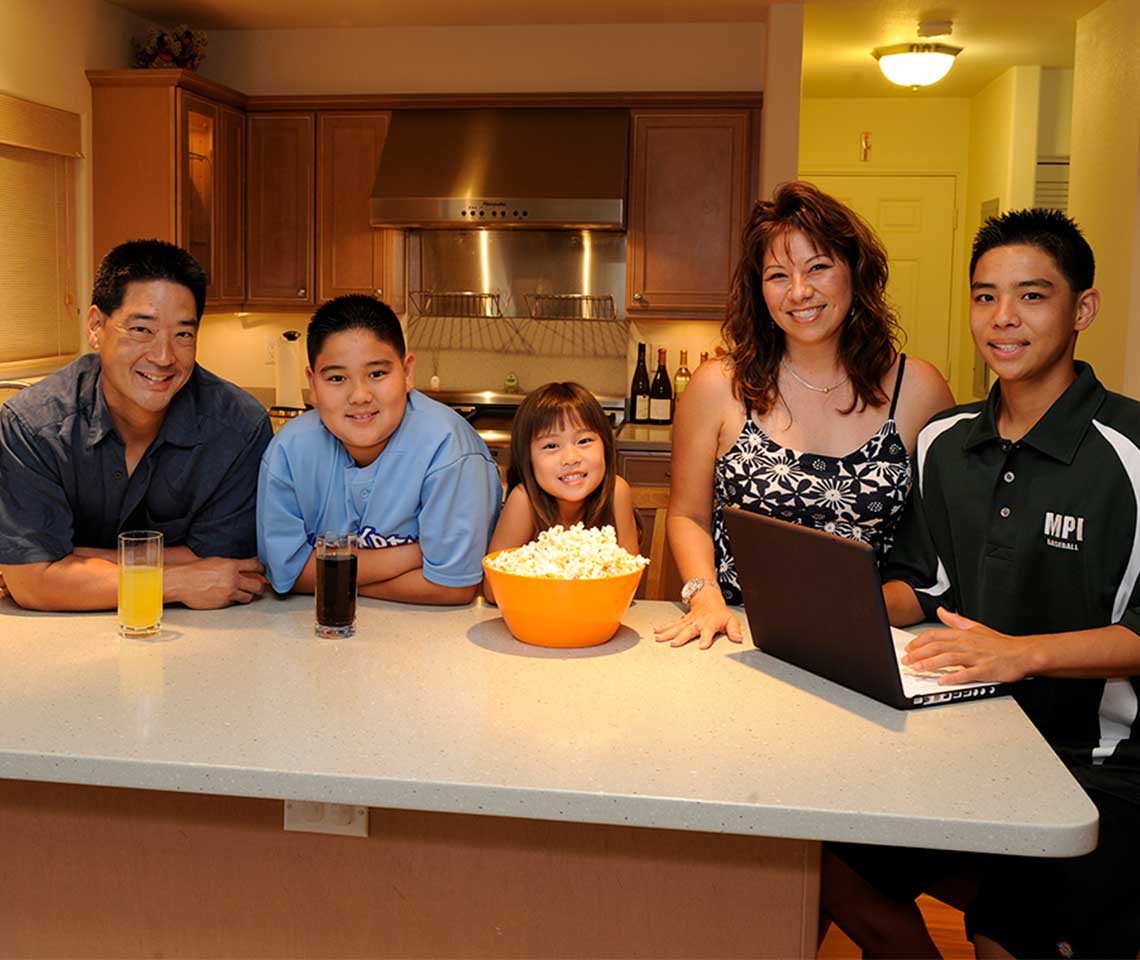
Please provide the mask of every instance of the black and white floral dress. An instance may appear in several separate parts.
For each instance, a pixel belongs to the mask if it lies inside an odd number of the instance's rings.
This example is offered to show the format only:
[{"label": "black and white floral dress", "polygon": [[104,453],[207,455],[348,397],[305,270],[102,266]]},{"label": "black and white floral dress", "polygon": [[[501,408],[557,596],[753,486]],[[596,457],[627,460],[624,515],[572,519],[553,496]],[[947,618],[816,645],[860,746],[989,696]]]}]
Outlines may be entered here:
[{"label": "black and white floral dress", "polygon": [[888,418],[881,428],[858,449],[843,457],[800,452],[781,446],[770,439],[749,415],[735,444],[714,463],[713,535],[718,582],[728,604],[742,604],[742,596],[722,513],[724,506],[733,506],[870,543],[881,563],[891,547],[895,530],[909,495],[912,475],[910,459],[895,423],[895,412],[906,356],[901,357]]}]

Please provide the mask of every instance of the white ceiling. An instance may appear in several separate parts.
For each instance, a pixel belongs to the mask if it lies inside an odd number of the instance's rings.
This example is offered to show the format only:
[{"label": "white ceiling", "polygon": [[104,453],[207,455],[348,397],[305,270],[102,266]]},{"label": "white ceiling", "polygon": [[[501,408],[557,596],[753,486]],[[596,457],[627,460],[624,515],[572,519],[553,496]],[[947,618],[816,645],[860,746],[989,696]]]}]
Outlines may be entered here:
[{"label": "white ceiling", "polygon": [[[970,96],[1011,65],[1072,66],[1075,21],[1103,0],[949,0],[936,7],[928,0],[806,0],[805,9],[804,94],[811,97],[910,96]],[[112,2],[162,23],[187,22],[202,29],[256,29],[326,27],[442,26],[526,24],[742,22],[766,20],[768,0],[319,0],[120,0]],[[964,48],[948,78],[918,95],[889,84],[880,76],[869,53],[873,47],[914,40],[919,19],[953,19],[955,28],[949,42]]]}]

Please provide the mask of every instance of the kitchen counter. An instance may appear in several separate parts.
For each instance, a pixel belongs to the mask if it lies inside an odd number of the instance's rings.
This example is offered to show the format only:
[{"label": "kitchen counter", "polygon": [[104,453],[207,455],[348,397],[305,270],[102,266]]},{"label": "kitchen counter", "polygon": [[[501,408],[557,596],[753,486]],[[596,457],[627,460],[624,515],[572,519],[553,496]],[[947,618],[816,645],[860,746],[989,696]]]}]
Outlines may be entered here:
[{"label": "kitchen counter", "polygon": [[[1077,855],[1096,843],[1096,810],[1010,698],[898,712],[764,655],[723,641],[709,651],[660,647],[649,638],[652,626],[677,614],[673,604],[635,602],[617,636],[603,646],[574,652],[533,648],[513,640],[492,607],[416,608],[361,600],[356,638],[321,642],[312,637],[312,599],[297,597],[211,612],[168,609],[161,641],[120,641],[113,614],[36,615],[1,602],[0,795],[0,956],[333,957],[814,957],[817,937],[820,840],[835,839],[1039,855]],[[282,798],[372,807],[367,839],[282,832]]]},{"label": "kitchen counter", "polygon": [[707,652],[660,647],[651,640],[652,625],[675,616],[673,604],[637,602],[616,639],[590,651],[549,651],[513,641],[494,607],[414,608],[362,600],[357,637],[336,643],[312,637],[312,600],[292,597],[213,612],[167,609],[164,643],[119,640],[113,614],[46,615],[19,611],[4,599],[0,672],[7,690],[0,702],[0,774],[2,778],[363,804],[372,806],[824,840],[853,840],[1036,855],[1081,854],[1096,840],[1095,810],[1012,701],[1007,698],[900,713],[759,653],[722,642]]},{"label": "kitchen counter", "polygon": [[669,453],[672,447],[672,425],[648,424],[638,424],[626,422],[620,428],[616,438],[617,448],[622,451],[660,452]]}]

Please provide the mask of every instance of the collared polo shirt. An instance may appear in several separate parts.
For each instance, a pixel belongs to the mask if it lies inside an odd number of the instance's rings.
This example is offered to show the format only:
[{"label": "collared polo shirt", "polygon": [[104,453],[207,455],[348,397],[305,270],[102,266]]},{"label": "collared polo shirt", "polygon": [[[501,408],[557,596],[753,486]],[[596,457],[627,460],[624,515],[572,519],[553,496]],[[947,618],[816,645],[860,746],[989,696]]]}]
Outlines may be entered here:
[{"label": "collared polo shirt", "polygon": [[[1007,634],[1020,635],[1067,632],[1120,624],[1140,635],[1140,403],[1105,390],[1087,364],[1077,362],[1077,378],[1026,435],[1014,443],[1001,437],[996,427],[1001,385],[995,385],[986,401],[960,406],[936,416],[918,435],[913,497],[883,576],[909,583],[930,621],[940,605]],[[1037,678],[1015,684],[1014,695],[1053,747],[1070,764],[1117,764],[1140,770],[1137,712],[1140,677],[1109,680]]]},{"label": "collared polo shirt", "polygon": [[115,429],[102,389],[99,356],[90,353],[11,398],[0,410],[0,565],[58,561],[78,547],[114,548],[118,533],[129,528],[163,531],[166,546],[187,546],[200,556],[248,557],[256,554],[255,520],[256,484],[260,458],[273,433],[266,412],[252,396],[198,366],[173,398],[158,435],[129,476],[125,465],[126,446]]}]

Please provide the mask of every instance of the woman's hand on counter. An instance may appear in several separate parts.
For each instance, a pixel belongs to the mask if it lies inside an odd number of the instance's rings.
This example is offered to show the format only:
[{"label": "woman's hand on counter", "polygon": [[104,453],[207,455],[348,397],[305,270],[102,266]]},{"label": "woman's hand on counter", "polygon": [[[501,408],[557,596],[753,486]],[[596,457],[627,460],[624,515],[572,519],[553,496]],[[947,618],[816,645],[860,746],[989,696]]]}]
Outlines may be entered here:
[{"label": "woman's hand on counter", "polygon": [[743,631],[735,615],[729,611],[719,590],[713,584],[698,592],[692,599],[690,611],[677,620],[654,629],[655,639],[658,643],[669,642],[671,647],[681,647],[699,638],[699,648],[705,650],[712,646],[717,636],[725,634],[732,643],[743,643]]}]

